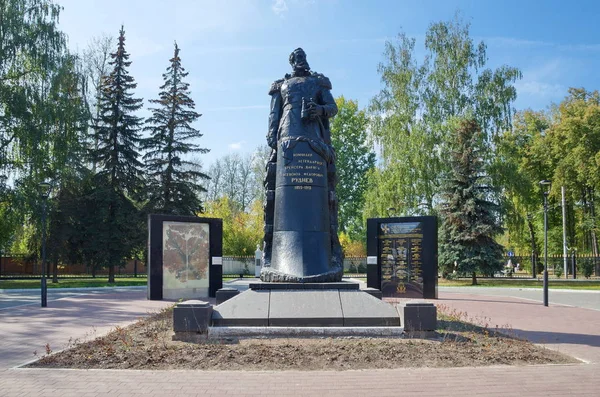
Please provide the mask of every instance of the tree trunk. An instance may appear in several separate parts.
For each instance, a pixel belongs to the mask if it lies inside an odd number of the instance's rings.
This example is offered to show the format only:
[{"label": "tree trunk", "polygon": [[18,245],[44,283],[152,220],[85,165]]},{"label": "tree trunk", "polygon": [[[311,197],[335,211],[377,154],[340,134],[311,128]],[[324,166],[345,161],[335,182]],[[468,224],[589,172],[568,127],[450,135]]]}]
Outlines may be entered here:
[{"label": "tree trunk", "polygon": [[56,256],[53,261],[53,270],[52,283],[58,283],[58,259]]},{"label": "tree trunk", "polygon": [[114,263],[111,262],[111,264],[109,264],[109,272],[108,283],[114,283],[115,281],[115,268]]},{"label": "tree trunk", "polygon": [[476,272],[472,272],[472,285],[478,285],[477,283],[477,279]]}]

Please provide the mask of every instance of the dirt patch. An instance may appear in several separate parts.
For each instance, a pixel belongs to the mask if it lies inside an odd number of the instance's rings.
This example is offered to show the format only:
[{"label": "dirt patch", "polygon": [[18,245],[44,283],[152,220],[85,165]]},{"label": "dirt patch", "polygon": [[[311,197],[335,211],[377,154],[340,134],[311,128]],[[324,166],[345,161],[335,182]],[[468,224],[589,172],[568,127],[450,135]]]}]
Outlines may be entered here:
[{"label": "dirt patch", "polygon": [[168,309],[125,328],[117,328],[106,336],[89,341],[79,343],[75,341],[72,347],[55,354],[48,354],[28,367],[131,369],[189,369],[212,370],[334,370],[415,367],[448,367],[578,363],[575,359],[488,328],[485,319],[469,319],[465,313],[449,312],[446,307],[439,307],[439,328],[433,337],[426,339],[414,338],[332,338],[310,339],[244,339],[237,341],[207,341],[200,343],[189,343],[172,340],[172,309]]}]

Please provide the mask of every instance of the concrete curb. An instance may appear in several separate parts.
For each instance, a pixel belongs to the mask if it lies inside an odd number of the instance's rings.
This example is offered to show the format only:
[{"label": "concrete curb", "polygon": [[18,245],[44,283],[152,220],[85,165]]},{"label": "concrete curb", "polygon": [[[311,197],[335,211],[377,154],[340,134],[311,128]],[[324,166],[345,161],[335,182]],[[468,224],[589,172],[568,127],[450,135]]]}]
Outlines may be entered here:
[{"label": "concrete curb", "polygon": [[[48,292],[56,290],[57,291],[73,291],[78,292],[83,291],[106,290],[119,290],[123,289],[128,290],[142,290],[147,288],[147,286],[116,286],[112,287],[108,286],[106,287],[90,287],[68,288],[48,288]],[[37,291],[40,288],[29,288],[25,289],[0,289],[0,293],[19,292]]]},{"label": "concrete curb", "polygon": [[208,330],[208,339],[236,338],[236,337],[259,338],[266,338],[281,337],[285,338],[304,337],[402,337],[404,334],[404,327],[398,327],[394,326],[392,327],[210,327]]},{"label": "concrete curb", "polygon": [[[438,291],[442,290],[443,291],[451,292],[452,289],[467,288],[472,289],[483,290],[493,288],[500,288],[507,291],[514,290],[527,290],[542,291],[542,287],[519,287],[485,286],[438,286]],[[555,288],[550,286],[548,289],[554,292],[558,292],[565,291],[563,292],[584,293],[599,293],[600,295],[600,290],[575,289]],[[467,292],[461,291],[461,293],[469,293]]]}]

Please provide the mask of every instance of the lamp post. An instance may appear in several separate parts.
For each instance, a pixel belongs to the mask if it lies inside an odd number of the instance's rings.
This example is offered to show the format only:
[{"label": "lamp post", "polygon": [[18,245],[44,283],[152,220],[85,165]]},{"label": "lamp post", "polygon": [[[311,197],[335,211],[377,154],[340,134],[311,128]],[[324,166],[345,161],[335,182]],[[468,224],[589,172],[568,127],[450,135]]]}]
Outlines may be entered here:
[{"label": "lamp post", "polygon": [[547,200],[549,193],[549,189],[551,181],[547,180],[543,180],[539,182],[542,187],[543,191],[544,199],[544,262],[543,285],[543,298],[544,306],[548,306],[548,271],[547,267],[548,261],[548,232],[547,211],[548,209]]},{"label": "lamp post", "polygon": [[52,185],[48,182],[40,182],[39,185],[40,196],[42,200],[42,264],[41,287],[41,307],[47,307],[47,296],[46,273],[46,208],[46,204],[52,188]]}]

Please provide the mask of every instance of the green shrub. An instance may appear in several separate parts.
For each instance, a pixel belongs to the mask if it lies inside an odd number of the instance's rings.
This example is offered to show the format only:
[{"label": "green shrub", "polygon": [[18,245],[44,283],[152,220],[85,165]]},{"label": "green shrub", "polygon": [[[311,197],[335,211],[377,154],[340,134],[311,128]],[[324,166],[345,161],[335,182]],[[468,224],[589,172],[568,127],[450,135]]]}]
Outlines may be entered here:
[{"label": "green shrub", "polygon": [[593,258],[580,258],[578,263],[577,266],[579,271],[585,278],[589,278],[593,273],[594,269],[594,263],[592,259]]},{"label": "green shrub", "polygon": [[555,268],[554,272],[557,278],[561,278],[563,274],[563,267],[559,265],[560,266],[555,267]]}]

